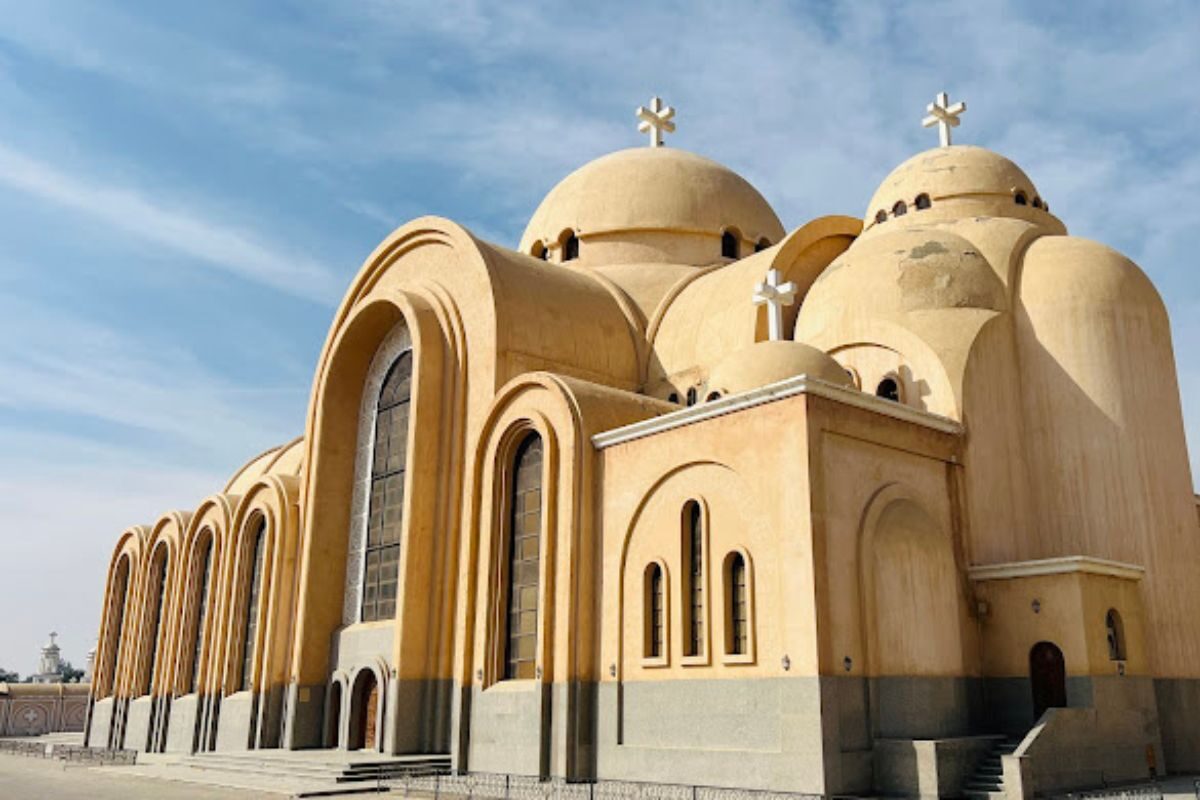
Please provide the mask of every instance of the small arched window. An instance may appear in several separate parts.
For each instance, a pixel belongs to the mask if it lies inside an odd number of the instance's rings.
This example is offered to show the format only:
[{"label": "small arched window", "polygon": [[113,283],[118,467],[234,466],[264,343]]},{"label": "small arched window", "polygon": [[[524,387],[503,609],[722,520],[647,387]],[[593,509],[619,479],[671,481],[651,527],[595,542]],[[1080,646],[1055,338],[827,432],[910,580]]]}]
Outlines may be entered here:
[{"label": "small arched window", "polygon": [[1109,609],[1105,620],[1108,651],[1110,660],[1117,661],[1124,661],[1127,657],[1126,652],[1123,621],[1119,612],[1115,609]]},{"label": "small arched window", "polygon": [[704,535],[700,505],[695,501],[689,501],[684,507],[682,517],[683,528],[682,551],[684,568],[682,577],[684,602],[683,607],[684,656],[701,656],[704,651],[704,591],[703,568]]},{"label": "small arched window", "polygon": [[686,397],[686,404],[689,408],[697,403],[698,395],[696,388],[692,387],[687,390]]},{"label": "small arched window", "polygon": [[645,658],[662,658],[665,653],[665,593],[663,569],[659,563],[652,563],[646,567],[644,583],[645,597]]},{"label": "small arched window", "polygon": [[542,501],[543,445],[540,435],[531,432],[522,441],[514,454],[510,476],[509,508],[506,542],[506,567],[505,586],[506,628],[503,673],[505,679],[526,679],[535,678],[538,606]]},{"label": "small arched window", "polygon": [[534,242],[531,248],[531,255],[535,258],[543,260],[548,260],[549,256],[549,250],[543,241],[539,240]]},{"label": "small arched window", "polygon": [[208,534],[197,549],[197,553],[201,554],[196,573],[197,587],[194,597],[192,654],[190,680],[190,692],[198,692],[200,677],[200,668],[205,634],[204,630],[206,619],[212,570],[212,558],[215,544],[212,535]]},{"label": "small arched window", "polygon": [[893,377],[889,376],[880,381],[876,389],[875,393],[878,397],[896,402],[901,402],[899,382]]},{"label": "small arched window", "polygon": [[572,231],[567,230],[561,238],[562,258],[563,262],[575,260],[579,257],[579,240],[576,234]]},{"label": "small arched window", "polygon": [[931,200],[928,194],[922,193],[915,198],[914,204],[918,210],[924,210],[931,207]]},{"label": "small arched window", "polygon": [[242,656],[239,691],[244,691],[251,688],[263,575],[265,552],[266,524],[265,519],[259,518],[255,533],[246,551],[248,567],[244,577],[246,592],[246,599],[241,652]]},{"label": "small arched window", "polygon": [[144,686],[144,691],[148,692],[154,685],[155,671],[160,650],[159,637],[166,594],[168,564],[169,554],[165,545],[160,545],[156,550],[152,568],[151,596],[155,598],[150,627],[145,645],[150,649]]},{"label": "small arched window", "polygon": [[713,391],[708,394],[706,398],[706,402],[711,402],[720,399],[721,395],[720,391]]},{"label": "small arched window", "polygon": [[723,258],[735,259],[739,258],[740,252],[740,238],[734,230],[727,230],[722,233],[721,240],[721,254]]},{"label": "small arched window", "polygon": [[771,243],[767,238],[762,238],[755,244],[755,252],[761,252],[771,247]]},{"label": "small arched window", "polygon": [[1014,195],[1014,200],[1015,204],[1024,206],[1028,204],[1028,200],[1027,196],[1024,191],[1017,191]]},{"label": "small arched window", "polygon": [[1041,199],[1039,196],[1035,196],[1032,202],[1032,206],[1037,209],[1043,208],[1043,204]]},{"label": "small arched window", "polygon": [[731,655],[746,655],[749,651],[749,613],[747,575],[747,567],[744,556],[737,551],[727,555],[724,572],[726,601],[726,652]]},{"label": "small arched window", "polygon": [[892,215],[895,217],[904,216],[907,212],[907,206],[905,202],[901,200],[896,202],[892,209]]},{"label": "small arched window", "polygon": [[876,212],[875,219],[875,223],[880,224],[886,222],[887,218],[887,212],[882,209]]},{"label": "small arched window", "polygon": [[670,392],[667,397],[667,401],[674,404],[679,404],[680,399],[678,392]]}]

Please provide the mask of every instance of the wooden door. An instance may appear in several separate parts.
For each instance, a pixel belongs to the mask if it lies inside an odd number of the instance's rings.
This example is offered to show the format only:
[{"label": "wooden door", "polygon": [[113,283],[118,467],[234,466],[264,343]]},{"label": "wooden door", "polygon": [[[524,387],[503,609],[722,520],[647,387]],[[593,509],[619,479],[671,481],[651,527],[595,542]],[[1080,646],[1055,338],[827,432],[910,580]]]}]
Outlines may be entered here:
[{"label": "wooden door", "polygon": [[1030,651],[1030,672],[1035,724],[1049,707],[1067,707],[1065,663],[1062,651],[1051,642],[1039,642]]}]

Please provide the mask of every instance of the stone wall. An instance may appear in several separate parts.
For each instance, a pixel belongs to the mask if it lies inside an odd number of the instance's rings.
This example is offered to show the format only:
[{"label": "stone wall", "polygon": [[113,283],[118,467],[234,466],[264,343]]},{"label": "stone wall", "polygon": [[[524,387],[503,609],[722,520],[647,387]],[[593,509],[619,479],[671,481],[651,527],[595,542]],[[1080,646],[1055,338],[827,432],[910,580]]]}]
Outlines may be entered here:
[{"label": "stone wall", "polygon": [[84,728],[90,684],[14,684],[0,683],[0,736],[30,736],[56,732],[82,732]]}]

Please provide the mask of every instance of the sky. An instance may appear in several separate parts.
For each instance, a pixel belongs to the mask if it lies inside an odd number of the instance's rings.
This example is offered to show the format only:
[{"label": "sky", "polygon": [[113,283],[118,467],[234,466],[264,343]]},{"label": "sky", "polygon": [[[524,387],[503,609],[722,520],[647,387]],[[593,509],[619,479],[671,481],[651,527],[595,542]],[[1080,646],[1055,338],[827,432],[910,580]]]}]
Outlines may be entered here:
[{"label": "sky", "polygon": [[585,3],[357,0],[193,3],[0,0],[0,422],[0,666],[28,674],[50,630],[57,630],[64,656],[80,667],[95,639],[106,567],[120,531],[211,495],[248,457],[301,433],[316,358],[342,293],[371,250],[394,228],[424,213],[450,217],[488,240],[513,248],[540,198],[569,171],[609,151],[644,144],[632,112],[657,93],[678,110],[670,145],[700,153],[738,170],[762,191],[789,230],[825,213],[860,216],[879,181],[905,158],[938,142],[919,122],[940,89],[969,104],[955,141],[990,147],[1020,163],[1073,234],[1098,239],[1132,257],[1149,273],[1169,307],[1194,473],[1200,475],[1200,283],[1195,277],[1200,215],[1200,3],[1110,3],[632,2]]}]

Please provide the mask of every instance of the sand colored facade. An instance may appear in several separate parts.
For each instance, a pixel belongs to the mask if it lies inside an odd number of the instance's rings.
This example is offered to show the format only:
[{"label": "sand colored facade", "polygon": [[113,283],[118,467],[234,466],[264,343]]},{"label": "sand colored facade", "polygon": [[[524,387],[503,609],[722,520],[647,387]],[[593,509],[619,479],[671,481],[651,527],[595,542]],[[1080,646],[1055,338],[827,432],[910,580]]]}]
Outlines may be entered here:
[{"label": "sand colored facade", "polygon": [[[1105,246],[1070,236],[1017,165],[985,149],[955,144],[918,154],[885,178],[862,219],[826,215],[787,232],[760,193],[728,168],[667,146],[615,152],[569,175],[542,201],[515,251],[482,241],[448,219],[420,218],[400,227],[374,250],[348,288],[318,360],[303,437],[254,458],[211,498],[123,532],[113,553],[101,624],[87,737],[94,744],[164,751],[325,748],[452,754],[455,769],[588,780],[625,779],[820,793],[961,794],[977,762],[1006,737],[1020,744],[1004,761],[1004,791],[1021,793],[1200,768],[1200,583],[1188,579],[1200,556],[1200,534],[1167,317],[1157,292],[1135,264]],[[769,269],[795,286],[778,341],[770,338],[770,306],[752,300]]]}]

